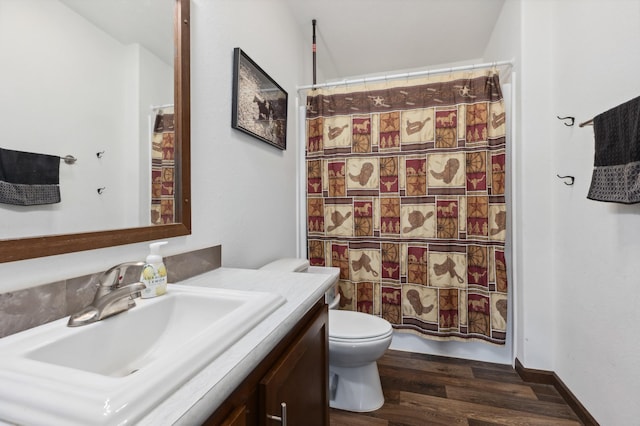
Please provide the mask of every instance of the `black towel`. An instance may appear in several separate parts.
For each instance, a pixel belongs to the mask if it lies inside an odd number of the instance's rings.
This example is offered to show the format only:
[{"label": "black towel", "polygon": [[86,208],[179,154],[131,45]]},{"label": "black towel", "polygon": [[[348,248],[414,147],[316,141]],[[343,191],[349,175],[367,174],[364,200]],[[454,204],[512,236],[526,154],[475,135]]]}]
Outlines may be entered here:
[{"label": "black towel", "polygon": [[623,203],[628,204],[640,202],[640,96],[631,100],[594,117],[595,152],[594,167],[591,184],[587,198],[594,200]]},{"label": "black towel", "polygon": [[4,149],[0,148],[0,203],[25,206],[56,203],[60,202],[59,175],[60,157],[51,155],[26,152]]}]

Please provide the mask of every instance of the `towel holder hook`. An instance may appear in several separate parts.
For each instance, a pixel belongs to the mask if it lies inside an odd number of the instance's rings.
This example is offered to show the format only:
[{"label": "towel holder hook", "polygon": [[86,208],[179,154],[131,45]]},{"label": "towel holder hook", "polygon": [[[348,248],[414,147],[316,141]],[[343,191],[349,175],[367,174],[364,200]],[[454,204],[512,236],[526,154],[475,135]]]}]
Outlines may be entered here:
[{"label": "towel holder hook", "polygon": [[70,165],[75,163],[78,160],[72,155],[66,155],[65,157],[61,157],[61,161],[62,159],[65,163]]},{"label": "towel holder hook", "polygon": [[[563,117],[557,116],[558,119],[561,120],[565,121],[564,124],[566,126],[570,127],[574,125],[575,123],[575,117],[567,116],[568,117]],[[568,121],[567,123],[566,121],[567,119]]]},{"label": "towel holder hook", "polygon": [[561,179],[565,179],[564,184],[569,186],[573,185],[575,181],[575,177],[573,176],[568,175],[566,176],[561,176],[558,174],[557,173],[557,177]]}]

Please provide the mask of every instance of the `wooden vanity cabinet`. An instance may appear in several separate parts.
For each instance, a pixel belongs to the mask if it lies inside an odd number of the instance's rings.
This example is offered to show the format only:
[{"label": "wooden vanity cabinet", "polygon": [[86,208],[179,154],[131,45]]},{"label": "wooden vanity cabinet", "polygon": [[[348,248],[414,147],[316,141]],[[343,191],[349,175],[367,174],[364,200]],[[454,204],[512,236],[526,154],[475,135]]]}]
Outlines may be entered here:
[{"label": "wooden vanity cabinet", "polygon": [[328,310],[323,298],[311,308],[303,318],[248,376],[206,421],[204,425],[247,426],[260,425],[269,426],[283,423],[268,416],[281,417],[282,403],[286,403],[287,426],[300,426],[329,425],[328,380]]}]

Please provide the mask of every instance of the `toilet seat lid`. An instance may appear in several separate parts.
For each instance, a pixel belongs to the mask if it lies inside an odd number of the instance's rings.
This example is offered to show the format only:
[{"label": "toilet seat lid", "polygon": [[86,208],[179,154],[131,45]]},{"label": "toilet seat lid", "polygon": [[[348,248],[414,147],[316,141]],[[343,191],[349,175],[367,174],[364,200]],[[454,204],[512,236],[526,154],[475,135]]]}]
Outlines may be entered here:
[{"label": "toilet seat lid", "polygon": [[359,312],[339,310],[329,310],[329,337],[341,339],[369,339],[390,334],[392,330],[391,324],[387,321],[379,317]]}]

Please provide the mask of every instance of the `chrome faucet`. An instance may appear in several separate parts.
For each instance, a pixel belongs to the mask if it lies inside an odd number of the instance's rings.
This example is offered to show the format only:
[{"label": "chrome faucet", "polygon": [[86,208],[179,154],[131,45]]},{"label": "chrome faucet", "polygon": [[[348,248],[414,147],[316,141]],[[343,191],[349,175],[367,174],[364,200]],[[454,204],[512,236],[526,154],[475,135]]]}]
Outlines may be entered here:
[{"label": "chrome faucet", "polygon": [[84,325],[99,321],[110,316],[127,310],[136,306],[134,299],[140,296],[140,291],[147,287],[142,283],[138,282],[126,285],[122,285],[126,269],[131,266],[143,266],[145,262],[126,262],[112,267],[100,275],[99,281],[94,299],[91,305],[88,306],[76,313],[71,315],[67,325],[71,327]]}]

